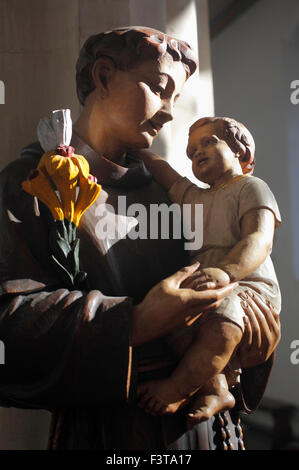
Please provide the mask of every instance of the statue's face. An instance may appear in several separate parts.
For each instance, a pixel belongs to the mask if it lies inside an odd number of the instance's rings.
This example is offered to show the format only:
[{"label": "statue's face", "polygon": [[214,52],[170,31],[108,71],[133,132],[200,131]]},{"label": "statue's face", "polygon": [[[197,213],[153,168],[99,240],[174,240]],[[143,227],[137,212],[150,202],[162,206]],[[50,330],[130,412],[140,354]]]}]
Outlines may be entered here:
[{"label": "statue's face", "polygon": [[175,62],[170,58],[165,58],[159,62],[152,60],[145,61],[128,71],[116,70],[115,74],[108,84],[108,95],[103,102],[105,115],[106,129],[110,137],[117,140],[121,148],[127,149],[148,148],[165,123],[173,119],[173,108],[186,80],[186,72],[181,62]]},{"label": "statue's face", "polygon": [[197,179],[208,184],[213,185],[215,181],[233,169],[238,161],[234,153],[223,138],[216,123],[209,123],[197,128],[190,134],[187,149],[187,154],[192,162],[192,170]]}]

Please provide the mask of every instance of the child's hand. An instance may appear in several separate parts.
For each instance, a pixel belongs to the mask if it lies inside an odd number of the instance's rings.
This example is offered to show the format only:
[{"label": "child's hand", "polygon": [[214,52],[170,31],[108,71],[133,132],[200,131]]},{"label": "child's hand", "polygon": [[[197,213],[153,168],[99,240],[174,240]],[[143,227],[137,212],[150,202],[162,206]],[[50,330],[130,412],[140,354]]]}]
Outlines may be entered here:
[{"label": "child's hand", "polygon": [[189,279],[188,286],[183,285],[180,287],[187,287],[196,290],[202,290],[206,285],[211,283],[215,284],[215,287],[223,287],[227,286],[231,282],[229,277],[227,273],[222,270],[223,269],[217,268],[212,267],[210,268],[203,268],[197,271],[192,275],[192,279]]},{"label": "child's hand", "polygon": [[130,155],[134,156],[143,161],[146,163],[149,162],[149,163],[155,160],[164,160],[163,158],[153,153],[148,150],[139,149],[137,150],[132,150],[130,151]]}]

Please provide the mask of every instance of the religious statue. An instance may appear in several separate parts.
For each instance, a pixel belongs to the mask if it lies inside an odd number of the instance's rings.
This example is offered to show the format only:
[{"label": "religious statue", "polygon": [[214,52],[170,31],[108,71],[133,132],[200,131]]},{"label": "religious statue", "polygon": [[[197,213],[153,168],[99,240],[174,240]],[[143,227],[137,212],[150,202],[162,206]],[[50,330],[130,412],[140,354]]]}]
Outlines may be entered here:
[{"label": "religious statue", "polygon": [[[0,389],[0,405],[50,410],[53,414],[48,449],[123,449],[127,450],[243,448],[238,412],[254,410],[262,397],[273,362],[273,353],[280,337],[280,321],[272,313],[273,306],[265,305],[255,297],[245,300],[253,315],[247,314],[248,324],[238,351],[242,372],[233,410],[219,413],[187,430],[186,420],[188,404],[175,413],[164,415],[147,413],[138,402],[138,389],[143,383],[168,377],[176,368],[180,359],[168,340],[203,313],[220,308],[222,303],[238,286],[232,280],[223,287],[206,282],[200,291],[190,287],[198,272],[198,261],[192,265],[183,240],[172,236],[171,229],[168,237],[150,237],[151,223],[146,223],[146,235],[138,237],[134,207],[144,207],[145,221],[150,222],[151,205],[171,206],[171,201],[164,187],[156,181],[135,152],[149,147],[165,123],[173,118],[173,107],[186,81],[196,70],[197,63],[192,48],[184,42],[147,27],[127,27],[91,36],[82,47],[76,68],[77,93],[83,110],[73,126],[71,141],[60,142],[48,149],[50,160],[45,157],[45,148],[38,142],[24,148],[19,158],[10,163],[0,174],[1,227],[0,282],[1,287],[0,338],[5,345],[5,365],[1,366]],[[82,187],[92,183],[98,185],[97,195],[78,219],[74,219]],[[53,216],[44,194],[40,198],[33,187],[44,175],[55,202],[57,220],[53,222]],[[76,235],[64,245],[62,219],[76,225]],[[59,174],[56,169],[64,167],[68,178],[67,193],[59,192]],[[62,250],[67,247],[67,256],[58,258],[57,239]],[[263,328],[255,323],[256,314],[262,318]],[[80,239],[80,250],[75,242],[75,238]],[[75,270],[75,252],[79,257]],[[65,265],[70,276],[64,272]]]}]

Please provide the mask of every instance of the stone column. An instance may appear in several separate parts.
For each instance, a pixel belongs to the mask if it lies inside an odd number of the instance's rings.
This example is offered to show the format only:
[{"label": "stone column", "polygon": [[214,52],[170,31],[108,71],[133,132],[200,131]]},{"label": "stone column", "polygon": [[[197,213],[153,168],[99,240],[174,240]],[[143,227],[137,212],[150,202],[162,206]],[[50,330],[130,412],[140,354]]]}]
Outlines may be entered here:
[{"label": "stone column", "polygon": [[187,81],[182,94],[176,105],[174,121],[169,126],[166,158],[174,167],[178,172],[196,182],[191,171],[191,165],[186,156],[186,150],[188,135],[188,129],[193,122],[201,117],[214,114],[213,87],[210,54],[210,44],[208,14],[208,5],[207,0],[167,0],[167,19],[166,32],[189,43],[195,50],[199,59],[199,68],[191,78]]},{"label": "stone column", "polygon": [[211,65],[208,8],[208,0],[130,0],[130,24],[137,25],[150,26],[163,31],[170,35],[186,41],[194,48],[199,58],[200,65],[198,71],[188,80],[181,96],[176,105],[174,121],[166,125],[155,140],[151,150],[166,158],[175,169],[195,182],[197,182],[192,174],[190,162],[186,158],[186,149],[189,126],[197,119],[206,115],[214,115],[213,89]]}]

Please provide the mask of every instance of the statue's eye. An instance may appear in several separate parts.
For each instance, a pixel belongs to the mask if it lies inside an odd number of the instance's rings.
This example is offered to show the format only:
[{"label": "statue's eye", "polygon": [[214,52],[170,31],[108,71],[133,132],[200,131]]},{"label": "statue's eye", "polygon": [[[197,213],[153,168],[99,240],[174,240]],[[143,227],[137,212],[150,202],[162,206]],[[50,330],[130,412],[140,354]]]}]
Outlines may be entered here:
[{"label": "statue's eye", "polygon": [[157,84],[151,84],[151,86],[150,86],[152,90],[155,94],[160,95],[165,91],[163,87]]}]

